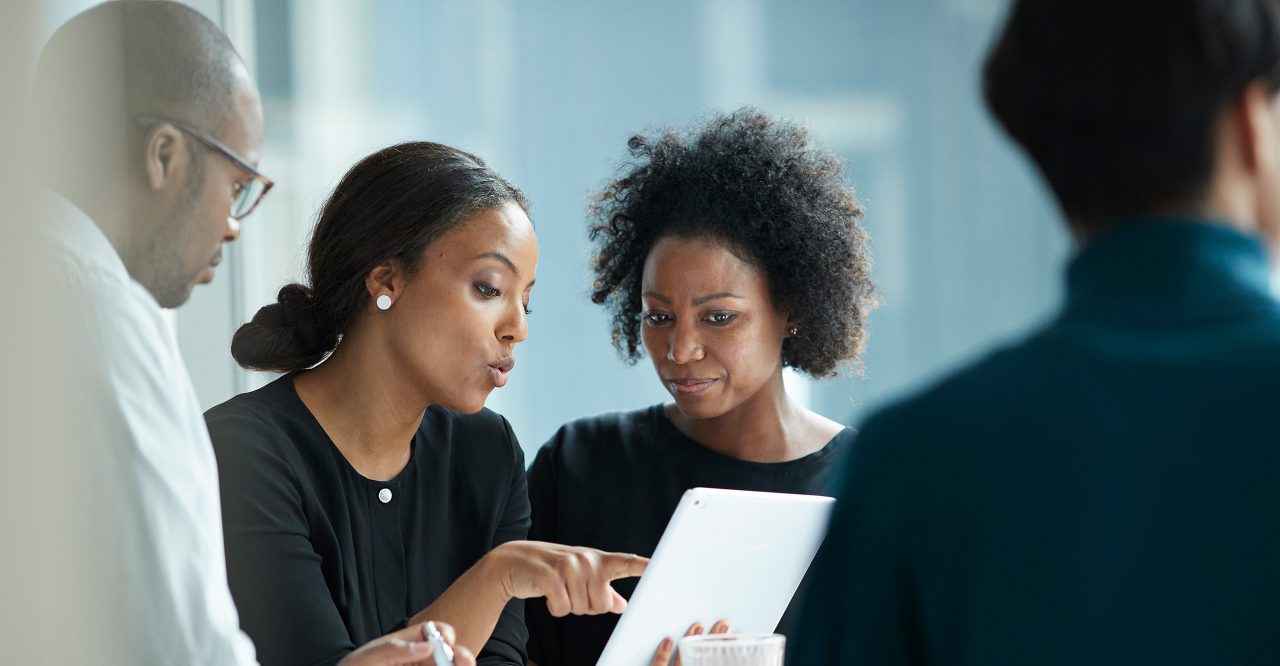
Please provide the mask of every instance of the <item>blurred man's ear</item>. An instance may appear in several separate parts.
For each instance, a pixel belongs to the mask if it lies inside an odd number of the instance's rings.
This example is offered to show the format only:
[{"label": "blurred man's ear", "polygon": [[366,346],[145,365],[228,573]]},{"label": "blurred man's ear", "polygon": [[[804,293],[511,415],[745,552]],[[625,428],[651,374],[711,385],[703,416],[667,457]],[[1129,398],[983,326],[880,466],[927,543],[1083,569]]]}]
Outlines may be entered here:
[{"label": "blurred man's ear", "polygon": [[185,184],[185,175],[188,168],[188,154],[185,137],[180,130],[169,124],[161,122],[149,129],[146,134],[146,142],[143,158],[148,184],[152,190],[162,190],[176,182],[180,185]]},{"label": "blurred man's ear", "polygon": [[1235,126],[1235,133],[1239,140],[1246,167],[1253,173],[1275,173],[1280,170],[1280,102],[1268,83],[1256,81],[1245,89],[1232,113]]}]

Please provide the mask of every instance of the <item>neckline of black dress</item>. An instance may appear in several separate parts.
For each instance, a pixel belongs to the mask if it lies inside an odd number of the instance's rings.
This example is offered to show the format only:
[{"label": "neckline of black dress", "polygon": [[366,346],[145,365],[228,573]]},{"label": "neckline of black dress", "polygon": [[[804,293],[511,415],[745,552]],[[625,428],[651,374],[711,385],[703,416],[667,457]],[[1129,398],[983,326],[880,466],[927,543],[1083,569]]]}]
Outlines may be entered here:
[{"label": "neckline of black dress", "polygon": [[355,469],[300,397],[293,380],[298,372],[290,372],[273,383],[282,385],[281,392],[291,408],[297,412],[308,428],[312,430],[323,439],[334,458],[352,477],[366,485],[377,488],[399,486],[407,477],[417,462],[420,448],[418,440],[421,436],[422,426],[426,424],[429,412],[423,414],[423,422],[415,433],[410,443],[410,457],[406,464],[392,479],[380,481],[368,478]]},{"label": "neckline of black dress", "polygon": [[723,454],[709,448],[684,434],[674,423],[666,413],[665,404],[660,403],[649,408],[651,419],[655,426],[659,440],[673,442],[679,450],[727,465],[736,466],[750,470],[769,470],[777,472],[806,467],[819,463],[833,451],[847,438],[851,439],[855,432],[853,428],[846,426],[832,437],[822,448],[798,458],[779,462],[763,462],[744,460]]}]

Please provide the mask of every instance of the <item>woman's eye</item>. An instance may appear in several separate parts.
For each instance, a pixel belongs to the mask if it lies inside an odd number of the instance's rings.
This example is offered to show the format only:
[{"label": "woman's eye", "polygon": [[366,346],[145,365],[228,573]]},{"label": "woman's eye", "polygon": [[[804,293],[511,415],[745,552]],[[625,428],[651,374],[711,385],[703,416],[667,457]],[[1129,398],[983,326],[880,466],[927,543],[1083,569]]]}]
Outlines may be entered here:
[{"label": "woman's eye", "polygon": [[531,315],[533,311],[532,310],[529,306],[528,304],[524,304],[523,307],[524,314],[527,316]]},{"label": "woman's eye", "polygon": [[705,318],[707,322],[713,325],[718,326],[726,325],[736,319],[737,315],[736,313],[728,312],[715,312],[710,314]]},{"label": "woman's eye", "polygon": [[643,320],[647,325],[654,326],[661,325],[668,322],[670,318],[668,314],[661,312],[647,312],[643,314]]},{"label": "woman's eye", "polygon": [[482,297],[488,299],[497,297],[501,295],[501,291],[498,289],[482,283],[475,283],[475,287]]}]

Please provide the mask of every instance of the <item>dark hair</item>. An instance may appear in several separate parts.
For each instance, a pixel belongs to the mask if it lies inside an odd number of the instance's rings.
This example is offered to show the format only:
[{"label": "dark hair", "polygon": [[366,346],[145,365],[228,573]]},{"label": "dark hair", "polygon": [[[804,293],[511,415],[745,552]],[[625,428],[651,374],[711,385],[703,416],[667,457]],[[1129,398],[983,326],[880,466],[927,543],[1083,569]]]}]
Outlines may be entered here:
[{"label": "dark hair", "polygon": [[593,302],[605,305],[612,315],[612,342],[626,361],[634,363],[641,357],[641,283],[644,264],[654,244],[663,237],[708,237],[724,243],[739,257],[760,268],[766,277],[774,304],[800,324],[800,334],[786,339],[782,350],[784,364],[817,377],[833,375],[841,361],[856,359],[865,342],[864,317],[875,304],[867,235],[858,222],[863,214],[851,188],[845,184],[840,160],[812,146],[805,129],[746,107],[730,115],[716,115],[688,135],[670,129],[654,137],[634,136],[627,142],[634,161],[594,200],[589,236],[595,244]]},{"label": "dark hair", "polygon": [[323,208],[309,244],[308,262],[309,286],[289,283],[279,291],[278,302],[261,308],[252,319],[237,330],[232,340],[232,356],[244,368],[284,372],[312,367],[338,346],[341,335],[370,298],[364,280],[377,265],[395,259],[410,273],[417,268],[427,246],[472,214],[513,202],[528,211],[528,203],[522,192],[471,154],[433,142],[409,142],[385,148],[361,160],[346,173]]},{"label": "dark hair", "polygon": [[1070,221],[1085,227],[1099,227],[1119,217],[1201,204],[1213,174],[1217,124],[1223,110],[1254,81],[1263,80],[1274,90],[1280,82],[1280,5],[1274,0],[1021,0],[1015,4],[986,62],[982,81],[987,105],[1012,138],[1023,146],[1041,169]]}]

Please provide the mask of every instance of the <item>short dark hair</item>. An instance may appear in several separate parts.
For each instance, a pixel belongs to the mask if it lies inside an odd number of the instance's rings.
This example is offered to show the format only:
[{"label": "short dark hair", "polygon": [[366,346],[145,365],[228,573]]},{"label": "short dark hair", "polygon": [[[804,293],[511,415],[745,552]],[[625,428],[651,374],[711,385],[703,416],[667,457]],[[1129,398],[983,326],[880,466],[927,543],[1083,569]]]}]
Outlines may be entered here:
[{"label": "short dark hair", "polygon": [[[47,134],[114,131],[123,135],[131,115],[144,113],[180,119],[216,135],[233,119],[233,89],[243,63],[223,31],[199,12],[180,3],[167,0],[114,0],[90,8],[61,25],[42,50],[32,87],[30,114],[32,122]],[[71,142],[83,142],[85,138],[72,136]]]},{"label": "short dark hair", "polygon": [[1085,227],[1102,226],[1117,218],[1201,204],[1213,176],[1218,122],[1224,109],[1254,81],[1264,81],[1274,90],[1280,83],[1280,5],[1274,0],[1020,0],[1014,4],[1003,29],[986,60],[982,81],[987,105],[1012,138],[1025,149],[1039,167],[1071,222]]},{"label": "short dark hair", "polygon": [[596,199],[591,209],[590,239],[595,243],[593,301],[611,311],[613,343],[626,361],[634,363],[641,357],[640,319],[642,274],[646,258],[657,241],[667,236],[715,239],[764,272],[774,304],[800,324],[801,331],[783,343],[783,364],[817,377],[834,375],[840,362],[855,360],[865,344],[864,318],[875,304],[868,239],[859,222],[863,213],[836,157],[813,146],[805,129],[746,107],[730,115],[716,115],[687,134],[670,129],[651,137],[635,135],[627,142],[633,159]]},{"label": "short dark hair", "polygon": [[233,335],[232,355],[243,368],[283,372],[308,368],[319,362],[338,345],[341,336],[370,298],[364,280],[377,265],[395,259],[410,274],[417,268],[428,245],[474,213],[514,202],[528,212],[528,203],[522,192],[470,153],[436,143],[410,142],[387,147],[361,160],[346,173],[322,209],[308,246],[308,285],[292,283],[281,288],[276,302],[263,307]]}]

